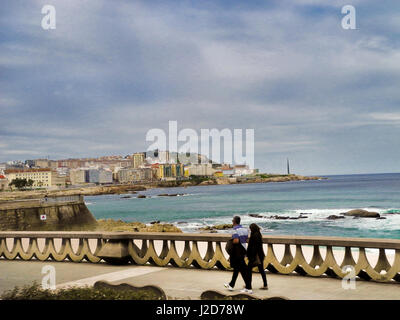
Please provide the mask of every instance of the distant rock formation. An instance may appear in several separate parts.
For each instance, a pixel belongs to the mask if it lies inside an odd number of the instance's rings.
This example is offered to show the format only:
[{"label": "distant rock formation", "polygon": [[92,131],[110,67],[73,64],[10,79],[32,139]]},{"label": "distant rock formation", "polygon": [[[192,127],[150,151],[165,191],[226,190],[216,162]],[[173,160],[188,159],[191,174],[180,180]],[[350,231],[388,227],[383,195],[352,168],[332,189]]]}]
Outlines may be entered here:
[{"label": "distant rock formation", "polygon": [[305,219],[309,217],[301,215],[300,215],[296,217],[284,216],[274,215],[276,216],[271,216],[267,217],[270,219],[283,220],[292,220]]},{"label": "distant rock formation", "polygon": [[199,229],[199,230],[204,231],[210,231],[223,230],[232,229],[233,227],[233,225],[231,224],[219,224],[221,225],[208,226],[200,228]]},{"label": "distant rock formation", "polygon": [[152,225],[147,225],[141,222],[126,222],[121,220],[107,219],[98,219],[98,225],[96,229],[98,231],[110,231],[145,232],[171,232],[182,233],[182,230],[175,226],[171,224],[164,224],[159,221],[154,221],[150,223]]},{"label": "distant rock formation", "polygon": [[371,218],[379,218],[380,216],[380,214],[376,212],[371,212],[366,210],[360,209],[355,209],[344,213],[341,213],[346,216],[360,217]]},{"label": "distant rock formation", "polygon": [[326,218],[329,220],[333,220],[342,219],[346,218],[343,216],[331,215]]},{"label": "distant rock formation", "polygon": [[249,214],[250,217],[259,218],[269,219],[282,220],[293,220],[304,219],[309,218],[302,213],[300,213],[300,215],[296,217],[284,216],[277,215],[269,216],[263,216],[259,214]]}]

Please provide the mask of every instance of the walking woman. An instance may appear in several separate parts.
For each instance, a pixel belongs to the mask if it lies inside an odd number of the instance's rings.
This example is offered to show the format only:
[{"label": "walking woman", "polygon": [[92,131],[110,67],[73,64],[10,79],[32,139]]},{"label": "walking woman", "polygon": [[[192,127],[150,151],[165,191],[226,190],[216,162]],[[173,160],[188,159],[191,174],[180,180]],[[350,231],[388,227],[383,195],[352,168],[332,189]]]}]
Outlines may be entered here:
[{"label": "walking woman", "polygon": [[247,256],[249,261],[247,268],[248,268],[247,277],[248,275],[248,282],[251,287],[252,277],[252,268],[257,267],[262,277],[263,281],[263,287],[260,288],[266,290],[268,289],[266,274],[264,268],[263,263],[265,256],[263,248],[262,240],[262,236],[260,231],[260,227],[254,223],[249,226],[251,233],[248,244],[247,252]]}]

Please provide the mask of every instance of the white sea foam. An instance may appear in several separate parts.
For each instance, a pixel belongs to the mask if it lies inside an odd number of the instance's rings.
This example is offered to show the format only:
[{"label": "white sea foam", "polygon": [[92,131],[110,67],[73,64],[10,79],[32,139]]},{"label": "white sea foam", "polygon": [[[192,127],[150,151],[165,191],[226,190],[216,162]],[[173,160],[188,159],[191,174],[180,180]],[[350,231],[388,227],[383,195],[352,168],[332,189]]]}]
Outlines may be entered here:
[{"label": "white sea foam", "polygon": [[[269,211],[265,212],[241,214],[241,223],[247,226],[253,223],[261,224],[263,232],[269,232],[268,223],[277,222],[284,224],[300,224],[314,222],[329,223],[329,225],[336,225],[345,228],[352,228],[374,230],[384,230],[393,231],[399,229],[400,221],[400,214],[396,214],[384,213],[389,209],[383,208],[361,208],[365,210],[377,212],[386,219],[378,220],[374,218],[357,218],[347,216],[343,219],[333,220],[326,219],[331,215],[340,215],[355,208],[347,208],[305,209],[290,210],[283,212],[277,212]],[[189,219],[185,225],[174,223],[184,231],[198,231],[200,227],[211,226],[221,224],[230,224],[233,216],[228,216],[212,217],[200,219]],[[308,218],[301,219],[293,219],[281,220],[269,219],[270,216],[279,216],[298,217],[301,213]],[[253,217],[248,214],[255,214],[260,217]]]}]

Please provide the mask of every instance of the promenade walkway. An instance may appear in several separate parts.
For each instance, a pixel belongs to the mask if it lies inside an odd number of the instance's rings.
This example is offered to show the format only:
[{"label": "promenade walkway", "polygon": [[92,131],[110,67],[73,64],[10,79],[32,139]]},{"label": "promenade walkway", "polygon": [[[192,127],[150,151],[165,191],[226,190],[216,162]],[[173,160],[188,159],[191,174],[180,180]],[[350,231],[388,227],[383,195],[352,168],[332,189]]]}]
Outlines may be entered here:
[{"label": "promenade walkway", "polygon": [[[0,293],[16,287],[30,284],[34,281],[41,283],[43,277],[42,268],[47,265],[54,266],[56,271],[56,283],[58,287],[73,285],[91,285],[100,280],[105,280],[115,284],[128,283],[135,286],[156,285],[162,288],[168,296],[177,299],[199,299],[202,292],[206,290],[217,290],[229,293],[223,286],[223,282],[229,282],[232,273],[228,271],[187,269],[168,267],[136,266],[132,265],[124,266],[113,266],[105,264],[77,263],[62,262],[12,261],[0,259]],[[281,296],[291,299],[320,300],[341,299],[346,300],[381,299],[400,300],[400,283],[379,283],[356,280],[356,289],[343,289],[341,280],[329,278],[320,278],[286,275],[267,274],[269,285],[269,291],[257,289],[263,284],[259,273],[253,273],[253,284],[254,294],[259,297]],[[244,284],[239,275],[235,291],[237,294]]]}]

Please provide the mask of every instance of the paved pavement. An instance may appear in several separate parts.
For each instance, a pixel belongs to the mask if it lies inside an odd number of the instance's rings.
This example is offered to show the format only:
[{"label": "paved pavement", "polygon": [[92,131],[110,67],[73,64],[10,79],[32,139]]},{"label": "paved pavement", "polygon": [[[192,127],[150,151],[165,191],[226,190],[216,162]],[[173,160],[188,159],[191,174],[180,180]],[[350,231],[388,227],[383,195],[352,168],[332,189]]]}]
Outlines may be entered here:
[{"label": "paved pavement", "polygon": [[[156,285],[162,288],[169,297],[177,299],[198,299],[203,291],[210,290],[218,290],[223,292],[230,293],[223,287],[223,283],[230,281],[232,273],[227,271],[212,270],[182,269],[170,267],[136,266],[132,265],[124,266],[114,266],[103,264],[56,262],[22,261],[14,261],[0,260],[0,293],[15,287],[31,284],[34,280],[41,284],[43,276],[42,268],[47,265],[55,266],[56,274],[56,283],[58,287],[74,285],[91,285],[100,280],[105,280],[115,284],[124,283],[129,283],[135,286]],[[262,297],[280,296],[292,299],[319,300],[342,299],[351,299],[355,300],[366,299],[391,299],[400,300],[400,284],[390,283],[379,283],[357,280],[355,289],[342,289],[342,280],[327,278],[316,278],[293,275],[277,275],[268,273],[269,290],[260,290],[262,283],[261,276],[255,272],[253,276],[253,288],[255,296]],[[238,292],[244,285],[243,281],[239,275],[234,294]]]}]

